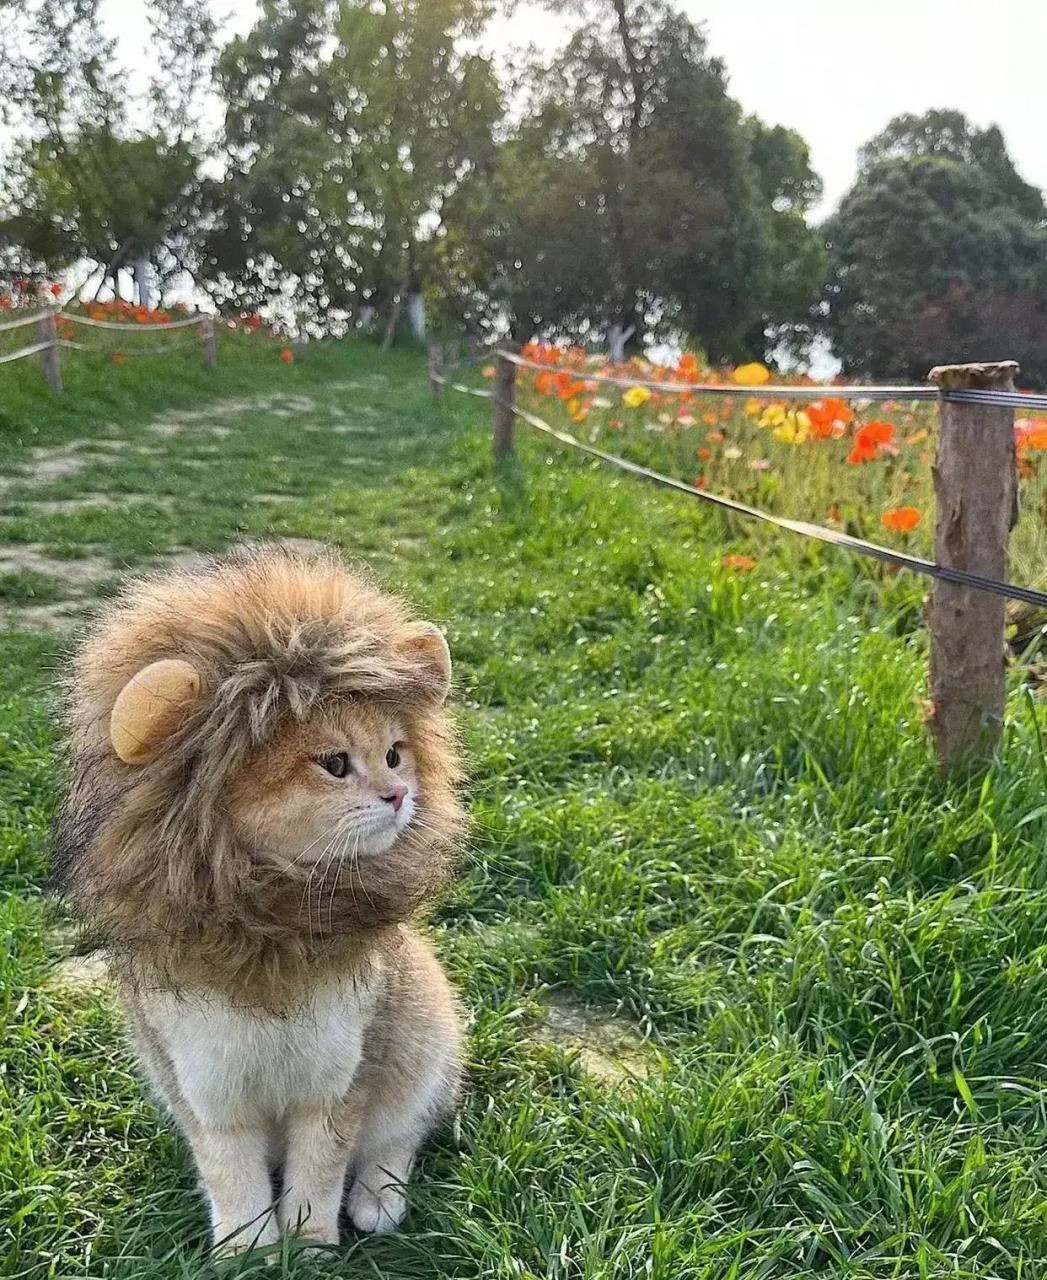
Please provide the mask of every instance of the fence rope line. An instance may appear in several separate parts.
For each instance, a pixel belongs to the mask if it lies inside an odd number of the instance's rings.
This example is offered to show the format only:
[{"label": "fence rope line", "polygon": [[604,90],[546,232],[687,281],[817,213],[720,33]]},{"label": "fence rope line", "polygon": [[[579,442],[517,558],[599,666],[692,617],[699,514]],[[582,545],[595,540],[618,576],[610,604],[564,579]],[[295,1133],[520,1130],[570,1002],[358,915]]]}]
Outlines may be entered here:
[{"label": "fence rope line", "polygon": [[203,314],[175,321],[143,324],[115,322],[96,320],[69,311],[59,311],[54,314],[61,319],[85,326],[110,330],[140,332],[181,328],[198,325],[213,317]]},{"label": "fence rope line", "polygon": [[1047,609],[1047,591],[999,581],[940,564],[812,523],[780,517],[719,494],[697,489],[683,481],[601,450],[551,426],[538,416],[485,389],[471,388],[436,374],[436,381],[452,389],[497,403],[538,431],[570,447],[585,453],[609,465],[650,482],[739,515],[937,579]]},{"label": "fence rope line", "polygon": [[0,356],[0,364],[4,364],[28,357],[53,348],[56,344],[53,341],[49,340],[36,343],[26,347],[22,348],[15,352]]},{"label": "fence rope line", "polygon": [[49,311],[42,311],[14,320],[5,321],[0,324],[0,332],[8,331],[31,325],[36,323],[41,319],[53,313]]},{"label": "fence rope line", "polygon": [[1047,393],[968,389],[948,390],[927,384],[890,386],[853,384],[805,386],[766,384],[759,386],[707,383],[683,383],[586,372],[572,367],[543,364],[499,347],[494,353],[519,367],[557,374],[567,374],[582,382],[591,382],[627,387],[639,387],[671,393],[753,398],[761,400],[818,400],[830,397],[847,400],[863,400],[871,402],[904,401],[941,401],[989,404],[1018,409],[1047,409]]}]

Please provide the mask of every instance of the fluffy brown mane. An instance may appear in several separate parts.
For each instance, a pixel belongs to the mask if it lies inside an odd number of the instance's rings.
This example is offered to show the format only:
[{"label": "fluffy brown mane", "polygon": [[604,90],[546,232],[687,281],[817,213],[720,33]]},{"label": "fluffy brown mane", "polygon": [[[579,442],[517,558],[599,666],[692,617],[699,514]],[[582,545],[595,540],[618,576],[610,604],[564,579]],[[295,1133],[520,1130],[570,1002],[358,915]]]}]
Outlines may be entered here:
[{"label": "fluffy brown mane", "polygon": [[[460,775],[454,736],[439,693],[437,676],[419,643],[420,626],[402,603],[348,572],[332,552],[305,554],[265,546],[210,561],[201,569],[134,580],[106,610],[77,653],[68,689],[71,779],[56,833],[55,879],[92,930],[138,978],[172,984],[205,978],[257,1002],[278,1003],[318,965],[341,964],[412,914],[447,880],[463,818],[454,793]],[[275,868],[237,837],[228,816],[228,791],[251,757],[293,717],[302,721],[343,699],[386,702],[406,720],[420,778],[417,815],[389,852],[342,869],[337,885],[326,884],[320,905],[305,869]],[[155,661],[173,657],[189,660],[202,676],[203,694],[190,716],[155,760],[143,765],[126,765],[115,755],[108,732],[116,696],[133,675]]]}]

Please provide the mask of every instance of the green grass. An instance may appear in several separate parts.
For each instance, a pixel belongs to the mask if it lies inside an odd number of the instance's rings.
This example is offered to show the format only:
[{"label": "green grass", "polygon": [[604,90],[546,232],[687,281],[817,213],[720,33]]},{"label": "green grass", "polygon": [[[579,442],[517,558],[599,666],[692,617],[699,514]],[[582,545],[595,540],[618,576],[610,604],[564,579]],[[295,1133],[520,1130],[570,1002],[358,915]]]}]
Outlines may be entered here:
[{"label": "green grass", "polygon": [[[925,663],[919,583],[881,575],[818,547],[762,543],[754,573],[729,572],[720,557],[753,546],[718,515],[523,437],[518,464],[492,469],[482,405],[460,396],[431,403],[418,359],[361,348],[319,350],[291,368],[234,347],[213,376],[192,364],[67,372],[68,397],[52,404],[26,377],[0,420],[0,462],[11,471],[34,445],[76,452],[84,467],[45,482],[27,473],[1,496],[0,541],[90,569],[100,590],[120,566],[256,534],[331,539],[448,627],[471,766],[475,831],[457,890],[435,921],[442,953],[472,1012],[468,1094],[457,1126],[432,1146],[415,1181],[409,1227],[395,1239],[350,1241],[337,1261],[288,1253],[274,1270],[252,1257],[221,1268],[224,1275],[380,1275],[395,1280],[844,1277],[1038,1277],[1047,1275],[1045,764],[1031,694],[1015,684],[1001,762],[982,787],[946,787],[935,778],[919,715]],[[53,680],[68,634],[11,629],[0,636],[0,871],[4,883],[0,996],[6,1033],[0,1103],[0,1275],[63,1279],[164,1280],[208,1274],[204,1215],[185,1145],[140,1090],[109,998],[48,976],[69,942],[43,899],[48,829],[58,778]],[[550,1003],[592,1015],[592,1033],[554,1034],[544,1012]],[[620,1079],[587,1069],[608,1037],[628,1045]],[[162,435],[149,426],[181,409],[198,415]],[[125,494],[123,505],[69,507],[72,498]]]}]

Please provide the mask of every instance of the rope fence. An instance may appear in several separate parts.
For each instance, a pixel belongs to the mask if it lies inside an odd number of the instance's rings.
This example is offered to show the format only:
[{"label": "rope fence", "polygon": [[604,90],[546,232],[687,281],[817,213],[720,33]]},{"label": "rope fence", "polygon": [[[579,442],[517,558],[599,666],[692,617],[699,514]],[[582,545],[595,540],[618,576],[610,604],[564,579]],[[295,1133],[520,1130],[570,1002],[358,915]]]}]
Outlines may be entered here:
[{"label": "rope fence", "polygon": [[[673,382],[602,374],[529,360],[513,350],[495,350],[494,390],[470,386],[442,374],[438,355],[430,355],[429,381],[435,395],[445,388],[490,401],[492,409],[492,437],[496,458],[514,453],[514,422],[520,420],[543,435],[625,473],[737,515],[932,578],[929,724],[944,773],[985,763],[992,755],[999,737],[1005,702],[1005,601],[1011,599],[1047,611],[1047,592],[1006,581],[1008,538],[1017,517],[1017,471],[1014,432],[1014,409],[1047,406],[1047,393],[1017,393],[1012,383],[1019,366],[1013,361],[935,367],[924,386],[742,386]],[[780,516],[703,489],[581,441],[516,403],[516,373],[519,368],[566,374],[580,381],[720,397],[737,394],[762,400],[839,398],[852,401],[938,401],[941,426],[934,476],[937,513],[934,560],[928,560],[813,523]]]},{"label": "rope fence", "polygon": [[[38,341],[0,357],[0,365],[39,354],[44,380],[53,391],[61,393],[63,389],[59,353],[63,350],[104,354],[122,359],[165,354],[199,343],[205,367],[212,368],[217,364],[217,347],[214,322],[210,315],[197,315],[177,320],[144,324],[97,320],[71,311],[49,309],[0,323],[0,333],[30,326],[36,326]],[[58,321],[106,331],[140,334],[193,328],[199,331],[181,340],[148,347],[139,346],[117,352],[106,351],[59,335]]]}]

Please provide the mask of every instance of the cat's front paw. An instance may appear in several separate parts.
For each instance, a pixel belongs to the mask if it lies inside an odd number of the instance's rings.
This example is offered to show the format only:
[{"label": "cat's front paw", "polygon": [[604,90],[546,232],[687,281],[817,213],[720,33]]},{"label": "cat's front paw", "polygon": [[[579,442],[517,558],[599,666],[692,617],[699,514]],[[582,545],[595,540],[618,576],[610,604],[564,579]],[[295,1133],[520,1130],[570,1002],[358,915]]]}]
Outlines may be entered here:
[{"label": "cat's front paw", "polygon": [[264,1224],[259,1227],[257,1223],[239,1227],[228,1226],[221,1222],[215,1222],[213,1229],[213,1252],[216,1258],[227,1258],[234,1257],[256,1248],[262,1248],[275,1244],[279,1239],[279,1231],[274,1215],[270,1214]]},{"label": "cat's front paw", "polygon": [[407,1211],[407,1202],[403,1191],[396,1185],[383,1186],[376,1192],[358,1179],[353,1185],[348,1197],[346,1206],[349,1219],[354,1228],[362,1232],[379,1234],[393,1231],[403,1222]]}]

